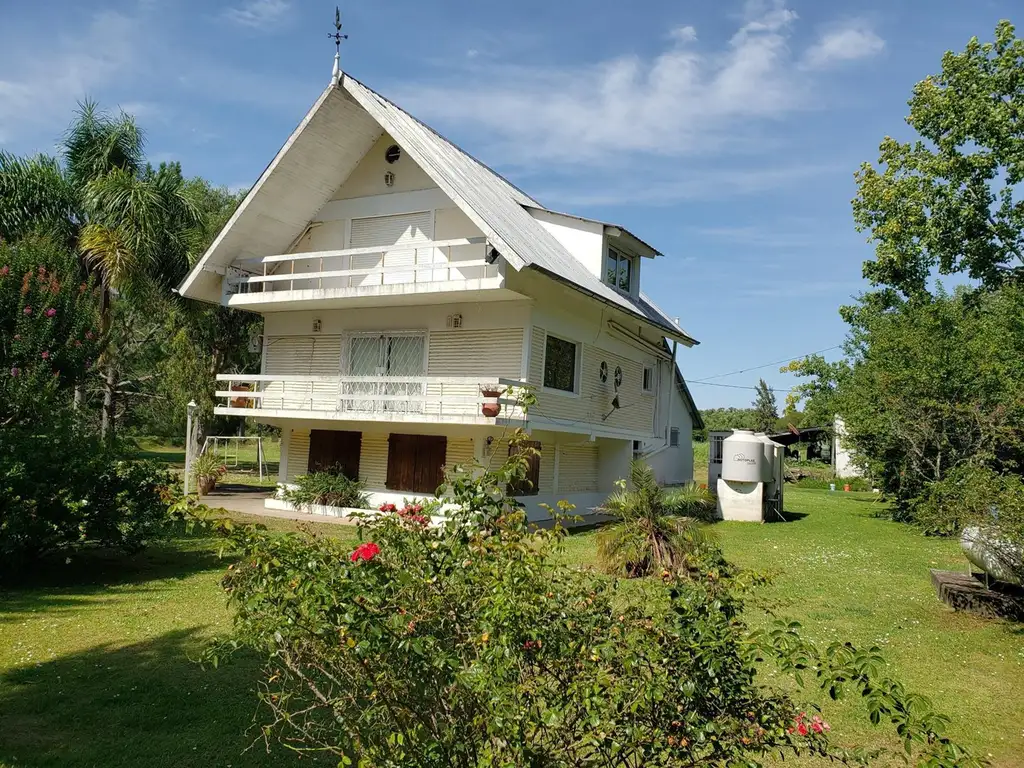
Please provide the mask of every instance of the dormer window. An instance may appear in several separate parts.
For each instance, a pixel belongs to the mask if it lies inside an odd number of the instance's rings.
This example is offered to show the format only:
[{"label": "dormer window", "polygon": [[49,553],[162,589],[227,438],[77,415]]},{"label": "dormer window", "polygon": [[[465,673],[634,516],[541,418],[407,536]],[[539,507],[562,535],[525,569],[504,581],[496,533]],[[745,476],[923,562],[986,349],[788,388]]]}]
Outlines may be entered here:
[{"label": "dormer window", "polygon": [[613,248],[609,247],[606,258],[604,281],[611,286],[627,293],[631,292],[631,283],[633,271],[632,257],[620,252]]}]

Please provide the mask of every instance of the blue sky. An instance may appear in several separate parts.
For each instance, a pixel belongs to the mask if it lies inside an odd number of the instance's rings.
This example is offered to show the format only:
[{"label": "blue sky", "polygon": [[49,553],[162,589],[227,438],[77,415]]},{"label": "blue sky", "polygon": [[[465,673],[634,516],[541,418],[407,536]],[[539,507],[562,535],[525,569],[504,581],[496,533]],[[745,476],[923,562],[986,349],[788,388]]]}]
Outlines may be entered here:
[{"label": "blue sky", "polygon": [[[943,51],[962,48],[973,34],[988,40],[999,18],[1014,18],[1009,0],[816,0],[632,0],[523,0],[517,3],[363,0],[344,4],[343,68],[432,125],[552,208],[622,223],[668,255],[644,266],[644,289],[703,344],[679,355],[687,379],[751,388],[760,374],[781,393],[795,382],[773,367],[725,377],[717,375],[838,345],[845,332],[836,308],[863,288],[861,264],[871,249],[852,227],[853,173],[862,161],[874,160],[883,135],[906,137],[906,102],[914,83],[938,69]],[[20,2],[0,0],[0,148],[17,153],[51,152],[78,99],[86,95],[135,114],[147,133],[150,158],[181,160],[185,171],[234,188],[251,185],[330,78],[334,2],[315,0]],[[751,390],[696,384],[691,388],[700,407],[749,404]]]}]

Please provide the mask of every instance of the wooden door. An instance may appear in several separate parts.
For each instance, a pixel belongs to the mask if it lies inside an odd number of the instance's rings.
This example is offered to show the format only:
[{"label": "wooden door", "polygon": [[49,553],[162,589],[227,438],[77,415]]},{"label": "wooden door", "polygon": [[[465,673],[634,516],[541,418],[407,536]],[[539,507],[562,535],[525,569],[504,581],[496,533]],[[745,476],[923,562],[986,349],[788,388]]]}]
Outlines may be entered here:
[{"label": "wooden door", "polygon": [[447,438],[442,436],[391,434],[389,438],[388,465],[386,485],[387,489],[427,494],[434,494],[443,481],[443,468],[446,460]]},{"label": "wooden door", "polygon": [[333,430],[314,430],[310,434],[309,457],[308,464],[310,472],[337,472],[356,481],[359,477],[361,441],[361,432]]},{"label": "wooden door", "polygon": [[537,441],[523,441],[517,444],[509,445],[509,457],[525,452],[529,449],[535,449],[526,456],[527,466],[526,477],[514,483],[510,483],[508,487],[508,495],[513,496],[519,496],[538,495],[539,491],[540,464],[541,458],[541,443]]}]

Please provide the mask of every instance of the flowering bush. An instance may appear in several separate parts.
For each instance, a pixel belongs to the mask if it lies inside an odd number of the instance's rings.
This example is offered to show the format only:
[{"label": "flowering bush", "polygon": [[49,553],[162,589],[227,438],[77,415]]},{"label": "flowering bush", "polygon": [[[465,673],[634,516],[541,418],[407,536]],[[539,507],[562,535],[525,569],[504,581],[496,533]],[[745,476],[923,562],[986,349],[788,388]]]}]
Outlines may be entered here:
[{"label": "flowering bush", "polygon": [[25,239],[16,245],[0,244],[0,570],[17,570],[45,553],[95,542],[134,551],[159,530],[167,506],[160,501],[158,489],[167,479],[157,467],[122,463],[110,446],[103,445],[72,406],[74,388],[84,383],[100,349],[96,332],[97,304],[91,284],[83,281],[76,256],[42,239]]},{"label": "flowering bush", "polygon": [[97,305],[91,284],[82,282],[75,256],[43,240],[28,240],[16,245],[0,244],[0,425],[31,424],[46,416],[67,391],[82,383],[100,351],[94,330],[98,322]]},{"label": "flowering bush", "polygon": [[971,766],[977,763],[941,736],[941,721],[926,704],[878,675],[876,655],[845,646],[818,654],[790,624],[751,634],[742,620],[743,596],[754,580],[748,575],[694,579],[668,572],[620,591],[618,580],[569,567],[556,557],[565,532],[528,527],[523,511],[504,492],[525,474],[525,461],[514,455],[499,472],[487,474],[453,471],[446,489],[452,501],[444,526],[409,524],[410,508],[369,519],[361,532],[368,540],[354,549],[334,538],[307,534],[273,535],[258,527],[223,527],[240,557],[223,581],[235,614],[234,633],[210,649],[207,658],[216,664],[239,648],[254,649],[267,660],[259,694],[269,721],[262,731],[296,751],[337,756],[340,765],[411,766],[650,766],[757,765],[766,754],[806,752],[840,760],[865,762],[875,755],[834,746],[823,720],[809,719],[786,692],[761,678],[759,661],[769,655],[801,681],[800,671],[813,670],[818,684],[835,696],[851,686],[864,695],[873,718],[892,720],[910,751],[930,766]]}]

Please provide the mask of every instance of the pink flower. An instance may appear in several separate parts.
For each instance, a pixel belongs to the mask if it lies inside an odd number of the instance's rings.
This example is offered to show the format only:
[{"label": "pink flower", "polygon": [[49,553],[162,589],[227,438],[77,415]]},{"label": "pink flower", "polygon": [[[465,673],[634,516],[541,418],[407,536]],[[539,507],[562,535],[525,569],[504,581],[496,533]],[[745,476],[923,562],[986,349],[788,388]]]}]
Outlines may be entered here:
[{"label": "pink flower", "polygon": [[94,337],[92,331],[87,331],[85,334],[85,338],[90,340]]},{"label": "pink flower", "polygon": [[26,306],[23,310],[23,314],[27,316],[32,314],[32,310],[31,306]]},{"label": "pink flower", "polygon": [[82,342],[78,340],[76,340],[75,343],[75,347],[80,347],[82,346]]},{"label": "pink flower", "polygon": [[360,560],[371,561],[380,551],[379,546],[373,542],[367,542],[362,544],[353,551],[350,557],[351,562],[356,562]]},{"label": "pink flower", "polygon": [[46,360],[49,359],[50,355],[49,351],[43,351],[41,354],[42,359]]},{"label": "pink flower", "polygon": [[14,334],[13,339],[15,340],[19,340],[21,339],[21,335],[19,334]]},{"label": "pink flower", "polygon": [[20,374],[20,368],[16,367],[12,367],[10,370],[10,373],[12,377],[18,377]]},{"label": "pink flower", "polygon": [[808,733],[808,728],[806,724],[800,721],[797,726],[797,732],[802,736],[806,736]]},{"label": "pink flower", "polygon": [[0,270],[0,276],[5,276],[9,274],[10,270],[9,266],[8,265],[4,265]]},{"label": "pink flower", "polygon": [[379,506],[379,511],[387,513],[394,513],[397,509],[396,505],[392,503],[385,503]]},{"label": "pink flower", "polygon": [[55,316],[57,314],[57,310],[54,308],[50,308],[46,310],[46,316],[51,318]]}]

